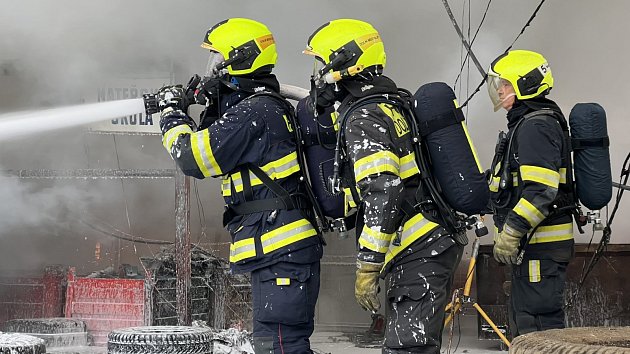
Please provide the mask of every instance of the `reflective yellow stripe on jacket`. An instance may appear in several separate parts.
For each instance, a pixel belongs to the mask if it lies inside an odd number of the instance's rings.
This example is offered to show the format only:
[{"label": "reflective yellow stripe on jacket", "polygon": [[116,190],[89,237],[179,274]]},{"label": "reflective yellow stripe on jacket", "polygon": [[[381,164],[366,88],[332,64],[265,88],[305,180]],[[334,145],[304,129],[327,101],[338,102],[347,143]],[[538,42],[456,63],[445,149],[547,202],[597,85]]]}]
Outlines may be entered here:
[{"label": "reflective yellow stripe on jacket", "polygon": [[204,176],[217,176],[223,174],[213,154],[210,144],[209,130],[205,129],[204,130],[191,134],[191,146],[194,158],[197,164]]},{"label": "reflective yellow stripe on jacket", "polygon": [[[300,170],[296,152],[293,152],[277,160],[268,163],[260,168],[273,180],[281,179],[287,177]],[[236,192],[243,192],[243,183],[240,171],[232,174],[227,178],[223,179],[222,186],[222,196],[230,196],[231,194],[230,181],[234,184]],[[263,182],[250,171],[249,173],[251,186],[263,185]]]},{"label": "reflective yellow stripe on jacket", "polygon": [[359,241],[360,246],[364,247],[373,251],[381,253],[386,253],[388,250],[393,237],[394,237],[394,233],[384,233],[364,225],[362,232],[360,236]]},{"label": "reflective yellow stripe on jacket", "polygon": [[248,238],[232,243],[230,246],[230,262],[233,263],[240,261],[244,259],[255,257],[256,255],[255,245],[254,238]]},{"label": "reflective yellow stripe on jacket", "polygon": [[415,153],[413,152],[409,154],[400,158],[400,176],[403,180],[413,176],[419,173],[419,169],[416,162],[415,157]]},{"label": "reflective yellow stripe on jacket", "polygon": [[538,225],[545,217],[534,205],[524,198],[520,198],[517,204],[514,206],[513,211],[517,214],[522,217],[532,226]]},{"label": "reflective yellow stripe on jacket", "polygon": [[521,165],[520,168],[521,179],[524,181],[531,181],[543,184],[553,188],[557,188],[560,181],[560,176],[559,172],[549,169],[537,166]]},{"label": "reflective yellow stripe on jacket", "polygon": [[[354,199],[350,188],[345,188],[343,189],[344,197],[344,215],[348,215],[349,211],[353,208],[357,207],[357,203]],[[357,192],[357,194],[360,193],[359,189],[355,188]]]},{"label": "reflective yellow stripe on jacket", "polygon": [[560,179],[560,183],[562,184],[566,184],[567,182],[567,168],[561,168],[559,169]]},{"label": "reflective yellow stripe on jacket", "polygon": [[530,260],[528,265],[529,281],[530,282],[540,282],[541,280],[540,260]]},{"label": "reflective yellow stripe on jacket", "polygon": [[172,148],[172,146],[175,142],[179,135],[184,134],[191,134],[192,132],[191,128],[187,125],[183,124],[172,128],[165,133],[162,139],[163,145],[166,149],[166,150],[170,152]]},{"label": "reflective yellow stripe on jacket", "polygon": [[301,219],[300,220],[293,222],[266,233],[261,236],[261,241],[263,249],[263,253],[266,254],[285,246],[313,236],[317,235],[316,231],[307,219]]},{"label": "reflective yellow stripe on jacket", "polygon": [[426,219],[421,213],[420,213],[410,219],[404,224],[399,246],[397,246],[392,243],[387,251],[385,259],[385,265],[389,263],[393,258],[417,240],[424,236],[434,229],[439,226],[439,225]]},{"label": "reflective yellow stripe on jacket", "polygon": [[354,164],[354,168],[355,180],[358,182],[370,175],[388,172],[394,175],[399,176],[400,165],[398,156],[389,151],[380,151],[357,160]]},{"label": "reflective yellow stripe on jacket", "polygon": [[[536,244],[552,242],[564,241],[573,239],[573,223],[566,223],[557,225],[543,226],[537,227],[535,235],[531,239],[529,244]],[[494,225],[494,241],[496,241],[498,237],[499,233],[498,228]],[[526,235],[522,237],[528,237],[527,233]]]},{"label": "reflective yellow stripe on jacket", "polygon": [[536,244],[553,242],[564,241],[573,239],[573,222],[564,224],[545,226],[541,226],[537,228],[535,233],[528,244]]}]

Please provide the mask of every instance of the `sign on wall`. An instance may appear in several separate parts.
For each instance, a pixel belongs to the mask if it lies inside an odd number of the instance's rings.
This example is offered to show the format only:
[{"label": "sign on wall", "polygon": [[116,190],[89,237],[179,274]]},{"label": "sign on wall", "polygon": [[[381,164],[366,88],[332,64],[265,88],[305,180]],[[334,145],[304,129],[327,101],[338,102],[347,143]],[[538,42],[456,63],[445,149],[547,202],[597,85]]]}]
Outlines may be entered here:
[{"label": "sign on wall", "polygon": [[[101,87],[97,87],[96,98],[96,102],[105,102],[128,99],[141,98],[143,94],[150,93],[155,93],[160,87],[170,84],[171,80],[170,75],[166,74],[153,78],[123,78],[113,79]],[[144,112],[126,116],[120,117],[90,125],[89,129],[94,131],[115,132],[140,133],[160,133],[159,124],[159,113],[147,116]]]}]

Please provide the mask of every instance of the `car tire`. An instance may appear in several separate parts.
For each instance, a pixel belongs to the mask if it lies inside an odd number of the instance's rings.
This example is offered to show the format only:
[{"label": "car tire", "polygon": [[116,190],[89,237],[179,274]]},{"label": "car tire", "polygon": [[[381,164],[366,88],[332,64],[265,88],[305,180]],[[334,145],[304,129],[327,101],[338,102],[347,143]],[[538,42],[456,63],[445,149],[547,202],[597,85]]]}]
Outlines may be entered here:
[{"label": "car tire", "polygon": [[42,339],[32,336],[19,333],[0,333],[0,354],[37,354],[46,353],[46,347]]},{"label": "car tire", "polygon": [[583,327],[577,328],[557,329],[530,333],[516,337],[511,344],[509,354],[531,354],[535,353],[556,354],[580,353],[581,354],[630,354],[630,327]]},{"label": "car tire", "polygon": [[212,346],[211,342],[212,334],[210,329],[199,327],[175,326],[146,326],[142,327],[133,327],[114,330],[108,336],[108,354],[156,354],[160,353],[171,354],[208,354],[212,353]]}]

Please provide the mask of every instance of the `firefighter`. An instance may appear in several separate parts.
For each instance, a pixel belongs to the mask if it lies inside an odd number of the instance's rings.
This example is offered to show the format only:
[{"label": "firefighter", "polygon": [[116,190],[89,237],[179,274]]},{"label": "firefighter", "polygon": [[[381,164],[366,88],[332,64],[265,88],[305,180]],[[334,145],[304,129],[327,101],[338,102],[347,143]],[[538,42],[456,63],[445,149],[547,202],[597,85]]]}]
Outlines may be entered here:
[{"label": "firefighter", "polygon": [[[568,142],[563,131],[566,121],[558,105],[546,97],[553,87],[554,81],[548,62],[540,53],[524,50],[513,50],[498,57],[491,65],[488,75],[488,89],[495,111],[502,108],[507,110],[507,136],[498,143],[497,152],[493,162],[490,186],[495,228],[494,258],[499,262],[512,265],[511,300],[512,318],[516,328],[513,334],[517,335],[554,328],[564,328],[563,296],[567,265],[573,255],[573,227],[570,206],[574,201],[567,176],[571,171]],[[522,250],[525,258],[519,259]]]},{"label": "firefighter", "polygon": [[343,187],[347,193],[349,203],[358,210],[357,229],[358,244],[355,295],[358,305],[374,313],[379,310],[379,277],[385,278],[386,328],[383,353],[439,353],[446,305],[453,273],[460,259],[463,249],[441,225],[433,213],[414,211],[410,216],[401,211],[404,201],[416,206],[414,198],[420,182],[419,171],[415,159],[409,125],[397,107],[388,104],[375,102],[347,112],[357,100],[373,95],[398,94],[397,85],[382,73],[387,61],[383,43],[377,30],[369,23],[352,19],[337,19],[324,24],[310,36],[304,53],[315,57],[315,67],[312,78],[311,91],[316,110],[320,111],[339,102],[338,112],[340,117],[347,116],[347,123],[342,127],[342,146],[347,155],[342,172]]},{"label": "firefighter", "polygon": [[251,272],[253,307],[253,341],[255,354],[286,353],[311,353],[309,338],[314,328],[314,308],[318,296],[322,250],[321,238],[311,222],[308,201],[304,196],[300,179],[301,173],[296,154],[296,144],[288,116],[292,108],[279,94],[279,83],[272,72],[277,56],[274,37],[265,25],[250,19],[232,18],[217,24],[208,31],[201,46],[210,51],[206,74],[196,94],[196,102],[205,102],[206,108],[197,127],[192,119],[181,109],[184,92],[180,87],[164,87],[158,93],[161,112],[160,126],[163,134],[163,145],[184,173],[195,178],[220,177],[222,182],[221,191],[227,207],[222,221],[232,237],[229,257],[232,271],[238,273]]}]

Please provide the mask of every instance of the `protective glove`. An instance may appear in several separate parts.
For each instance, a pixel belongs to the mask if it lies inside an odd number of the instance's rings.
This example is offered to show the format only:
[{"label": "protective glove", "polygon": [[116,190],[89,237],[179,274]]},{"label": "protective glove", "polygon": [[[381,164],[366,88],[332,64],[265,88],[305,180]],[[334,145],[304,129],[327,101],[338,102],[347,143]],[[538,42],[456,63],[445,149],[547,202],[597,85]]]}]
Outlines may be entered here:
[{"label": "protective glove", "polygon": [[504,225],[503,231],[498,236],[495,242],[493,250],[494,257],[498,262],[506,264],[517,264],[518,250],[523,233],[521,233],[513,229],[506,225]]},{"label": "protective glove", "polygon": [[184,110],[188,107],[185,107],[185,95],[184,90],[181,85],[176,85],[174,86],[165,86],[159,89],[157,94],[159,110],[164,114],[176,109]]},{"label": "protective glove", "polygon": [[357,265],[355,287],[355,297],[358,304],[365,309],[374,312],[378,311],[380,307],[380,302],[377,296],[378,290],[379,275],[383,265],[383,263],[375,263],[357,260]]}]

